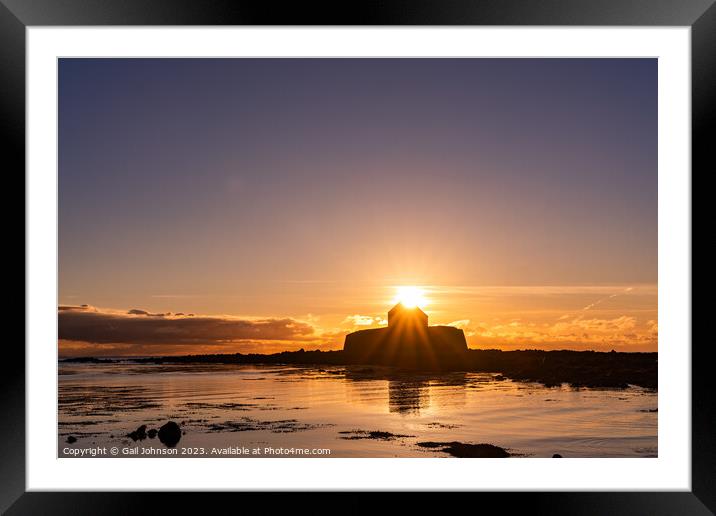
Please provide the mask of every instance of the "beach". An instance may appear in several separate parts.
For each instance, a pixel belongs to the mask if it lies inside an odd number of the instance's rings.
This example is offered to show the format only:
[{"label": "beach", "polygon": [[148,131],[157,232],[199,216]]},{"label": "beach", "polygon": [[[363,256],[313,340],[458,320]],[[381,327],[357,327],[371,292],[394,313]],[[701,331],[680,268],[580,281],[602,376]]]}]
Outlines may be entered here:
[{"label": "beach", "polygon": [[[498,372],[408,372],[376,366],[350,365],[175,363],[157,364],[118,359],[101,361],[59,362],[59,398],[58,457],[435,457],[657,457],[657,391],[631,384],[625,388],[574,387],[566,383],[552,386],[507,378]],[[159,439],[163,428],[171,422],[179,427],[178,442],[168,445]]]}]

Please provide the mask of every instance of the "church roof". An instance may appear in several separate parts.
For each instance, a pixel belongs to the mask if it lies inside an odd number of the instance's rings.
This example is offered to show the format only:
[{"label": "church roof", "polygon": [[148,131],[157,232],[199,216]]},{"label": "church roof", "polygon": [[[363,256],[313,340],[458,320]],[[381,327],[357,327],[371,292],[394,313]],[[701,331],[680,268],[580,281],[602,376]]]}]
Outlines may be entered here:
[{"label": "church roof", "polygon": [[399,311],[408,312],[419,313],[427,317],[427,315],[418,306],[412,307],[407,307],[403,305],[403,304],[399,302],[390,310],[389,310],[388,314],[392,314]]}]

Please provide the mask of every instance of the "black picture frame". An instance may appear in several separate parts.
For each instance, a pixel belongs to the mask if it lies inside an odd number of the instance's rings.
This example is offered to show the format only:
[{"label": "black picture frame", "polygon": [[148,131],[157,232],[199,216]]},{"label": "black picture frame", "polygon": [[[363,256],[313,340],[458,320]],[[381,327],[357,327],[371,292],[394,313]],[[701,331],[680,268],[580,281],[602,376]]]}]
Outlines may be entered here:
[{"label": "black picture frame", "polygon": [[[716,117],[716,0],[453,0],[444,2],[420,0],[373,0],[345,3],[289,3],[279,6],[267,1],[125,0],[0,0],[0,124],[4,133],[4,179],[23,177],[25,160],[25,29],[30,26],[177,25],[430,25],[691,26],[692,120],[692,177],[716,171],[709,134],[713,133]],[[25,352],[20,346],[7,344],[0,393],[3,421],[0,425],[0,509],[8,514],[140,514],[157,510],[187,512],[227,503],[237,508],[271,503],[270,513],[310,506],[311,512],[364,512],[376,506],[378,494],[348,494],[339,507],[314,493],[286,494],[236,493],[53,493],[25,492]],[[462,498],[449,504],[472,504],[481,510],[491,507],[510,512],[522,506],[537,514],[711,514],[716,512],[716,406],[707,381],[710,375],[709,341],[691,344],[692,362],[692,490],[688,492],[612,492],[494,493],[450,494]],[[428,501],[420,494],[410,497],[425,510],[435,504],[445,510],[444,502]]]}]

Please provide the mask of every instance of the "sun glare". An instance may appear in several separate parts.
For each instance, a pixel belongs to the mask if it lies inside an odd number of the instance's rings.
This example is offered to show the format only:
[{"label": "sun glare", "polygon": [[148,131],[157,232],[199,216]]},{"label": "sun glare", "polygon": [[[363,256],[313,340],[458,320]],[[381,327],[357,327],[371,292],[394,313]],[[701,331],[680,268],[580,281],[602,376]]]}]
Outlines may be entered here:
[{"label": "sun glare", "polygon": [[424,307],[427,303],[424,290],[415,286],[399,286],[396,291],[396,295],[393,301],[395,303],[401,303],[406,307],[411,308],[416,307]]}]

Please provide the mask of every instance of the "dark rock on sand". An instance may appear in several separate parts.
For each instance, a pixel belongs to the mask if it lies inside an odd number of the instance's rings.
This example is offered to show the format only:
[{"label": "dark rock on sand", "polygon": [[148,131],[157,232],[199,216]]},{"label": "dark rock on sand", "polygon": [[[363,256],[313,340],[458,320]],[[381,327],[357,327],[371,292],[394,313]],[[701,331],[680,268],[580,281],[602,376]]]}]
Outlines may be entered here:
[{"label": "dark rock on sand", "polygon": [[128,434],[127,433],[127,437],[130,437],[133,441],[142,440],[146,439],[147,435],[146,430],[146,425],[142,425],[136,429]]},{"label": "dark rock on sand", "polygon": [[547,351],[533,350],[511,351],[487,350],[470,350],[465,361],[465,369],[497,372],[514,380],[539,382],[548,387],[557,387],[564,383],[577,387],[625,388],[632,384],[657,389],[657,353],[609,353],[590,351],[573,351],[563,350]]},{"label": "dark rock on sand", "polygon": [[483,443],[477,444],[470,444],[458,442],[420,442],[416,444],[423,448],[437,449],[442,452],[447,453],[455,457],[462,458],[503,458],[510,457],[510,454],[503,448],[490,444]]},{"label": "dark rock on sand", "polygon": [[394,434],[389,432],[381,431],[351,430],[353,431],[340,431],[339,434],[344,434],[340,439],[355,440],[362,439],[385,440],[392,440],[401,438],[414,437],[410,435]]},{"label": "dark rock on sand", "polygon": [[178,424],[172,421],[170,421],[159,428],[158,434],[159,440],[166,446],[170,448],[174,448],[181,438],[182,433],[180,428]]},{"label": "dark rock on sand", "polygon": [[77,440],[77,438],[71,435],[67,437],[66,442],[70,444],[72,444],[76,442]]},{"label": "dark rock on sand", "polygon": [[155,438],[158,432],[156,429],[151,429],[147,432],[147,436],[151,439]]},{"label": "dark rock on sand", "polygon": [[299,431],[309,430],[326,426],[332,426],[332,424],[317,424],[301,422],[295,419],[285,420],[258,420],[246,417],[242,417],[239,421],[226,421],[222,423],[213,423],[208,426],[209,432],[224,432],[222,431],[237,432],[263,430],[267,430],[276,433],[291,433]]}]

